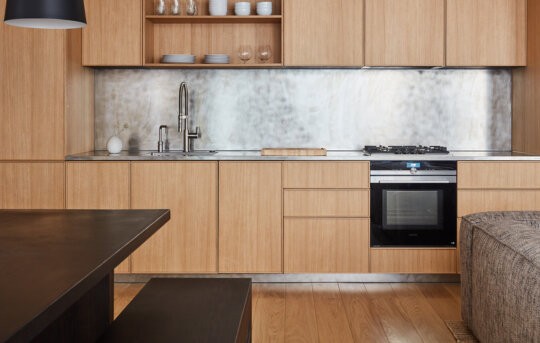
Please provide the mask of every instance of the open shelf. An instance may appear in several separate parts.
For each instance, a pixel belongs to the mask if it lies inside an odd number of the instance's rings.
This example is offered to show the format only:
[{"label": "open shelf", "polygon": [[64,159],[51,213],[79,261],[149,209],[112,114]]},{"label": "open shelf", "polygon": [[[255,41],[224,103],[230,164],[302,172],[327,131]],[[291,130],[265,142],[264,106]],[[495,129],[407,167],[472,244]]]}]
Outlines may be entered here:
[{"label": "open shelf", "polygon": [[[228,2],[228,16],[209,16],[209,0],[200,0],[199,15],[194,16],[154,15],[154,0],[143,0],[144,6],[144,12],[142,16],[143,26],[144,68],[203,68],[222,69],[278,68],[283,66],[283,31],[282,0],[272,0],[274,15],[266,16],[251,15],[247,16],[234,16],[234,2]],[[161,63],[162,56],[168,54],[189,54],[196,55],[195,64],[171,64]],[[231,64],[204,64],[204,58],[205,54],[229,54]],[[272,58],[265,64],[257,63],[256,56],[257,49],[261,46],[270,46],[272,50]],[[244,45],[251,46],[253,59],[244,65],[238,56],[238,50]],[[251,2],[252,12],[256,7],[257,0],[245,0]]]},{"label": "open shelf", "polygon": [[241,64],[208,64],[204,63],[190,64],[183,64],[161,63],[146,63],[143,67],[154,68],[201,68],[224,69],[234,68],[243,69],[266,68],[278,68],[282,67],[282,63],[273,63],[257,64],[253,63]]},{"label": "open shelf", "polygon": [[206,23],[210,24],[213,23],[280,23],[282,19],[281,15],[260,16],[256,15],[244,16],[236,16],[232,15],[222,16],[211,16],[207,15],[189,16],[174,16],[170,15],[166,16],[160,15],[146,15],[145,19],[153,23]]}]

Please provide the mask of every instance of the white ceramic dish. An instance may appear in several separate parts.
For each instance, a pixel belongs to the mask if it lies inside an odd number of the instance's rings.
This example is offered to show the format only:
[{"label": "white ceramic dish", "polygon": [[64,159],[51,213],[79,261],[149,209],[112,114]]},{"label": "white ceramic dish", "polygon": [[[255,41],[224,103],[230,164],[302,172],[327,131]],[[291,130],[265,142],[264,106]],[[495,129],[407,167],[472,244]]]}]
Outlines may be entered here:
[{"label": "white ceramic dish", "polygon": [[251,4],[248,2],[237,2],[235,5],[235,14],[241,16],[245,16],[250,15],[251,11]]},{"label": "white ceramic dish", "polygon": [[161,63],[180,63],[191,64],[195,63],[195,56],[193,55],[179,54],[168,54],[163,56],[161,60]]},{"label": "white ceramic dish", "polygon": [[260,15],[271,15],[272,13],[272,2],[260,2],[258,3],[257,4],[257,14]]}]

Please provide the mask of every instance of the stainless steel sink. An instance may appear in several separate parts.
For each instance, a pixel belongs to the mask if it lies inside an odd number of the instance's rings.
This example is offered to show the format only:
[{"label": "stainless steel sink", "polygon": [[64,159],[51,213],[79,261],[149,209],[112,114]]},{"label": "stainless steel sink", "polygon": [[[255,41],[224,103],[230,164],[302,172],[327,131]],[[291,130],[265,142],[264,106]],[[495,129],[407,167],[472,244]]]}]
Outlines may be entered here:
[{"label": "stainless steel sink", "polygon": [[217,153],[216,151],[204,151],[200,150],[202,151],[192,151],[188,152],[178,151],[171,151],[161,152],[153,151],[147,154],[149,156],[156,156],[171,157],[180,156],[178,157],[187,156],[211,156]]}]

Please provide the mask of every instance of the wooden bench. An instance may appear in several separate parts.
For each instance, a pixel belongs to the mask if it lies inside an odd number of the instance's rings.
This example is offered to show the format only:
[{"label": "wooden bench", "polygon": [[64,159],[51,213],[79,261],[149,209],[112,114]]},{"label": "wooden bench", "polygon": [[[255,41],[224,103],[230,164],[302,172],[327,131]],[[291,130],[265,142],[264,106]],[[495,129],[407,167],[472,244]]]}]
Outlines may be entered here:
[{"label": "wooden bench", "polygon": [[242,343],[251,342],[252,301],[251,284],[251,279],[198,278],[188,279],[164,279],[156,278],[150,280],[147,284],[111,325],[105,334],[101,337],[100,342],[178,342],[189,343],[194,342],[201,343],[205,342]]}]

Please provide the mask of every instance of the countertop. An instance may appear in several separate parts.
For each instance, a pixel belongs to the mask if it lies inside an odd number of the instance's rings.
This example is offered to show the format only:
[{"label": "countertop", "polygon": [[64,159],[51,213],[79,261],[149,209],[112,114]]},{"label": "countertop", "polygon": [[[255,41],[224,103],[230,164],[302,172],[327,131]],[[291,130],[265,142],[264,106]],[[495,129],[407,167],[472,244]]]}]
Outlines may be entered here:
[{"label": "countertop", "polygon": [[48,211],[0,211],[0,268],[3,280],[0,284],[0,342],[8,341],[25,342],[30,341],[85,294],[162,226],[170,217],[170,210],[50,210]]},{"label": "countertop", "polygon": [[535,156],[518,153],[499,151],[452,151],[448,154],[403,155],[389,154],[374,154],[370,155],[366,154],[362,151],[328,151],[327,156],[261,156],[260,150],[250,150],[248,151],[218,151],[214,154],[210,155],[195,155],[185,156],[180,154],[163,156],[152,156],[150,151],[135,151],[137,152],[123,151],[118,154],[110,154],[106,151],[97,151],[72,155],[66,157],[66,161],[362,161],[385,160],[412,160],[419,161],[423,160],[454,161],[540,161],[540,156]]}]

